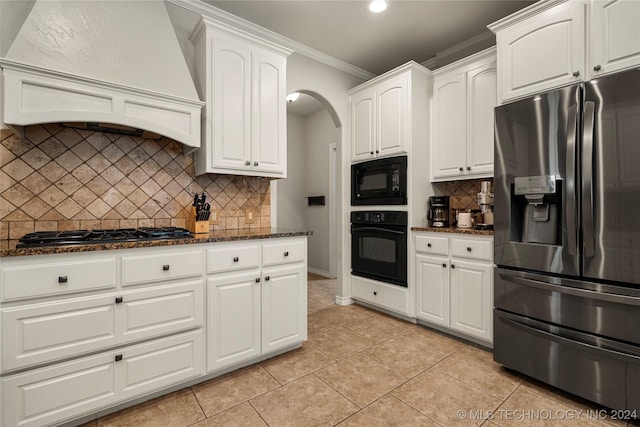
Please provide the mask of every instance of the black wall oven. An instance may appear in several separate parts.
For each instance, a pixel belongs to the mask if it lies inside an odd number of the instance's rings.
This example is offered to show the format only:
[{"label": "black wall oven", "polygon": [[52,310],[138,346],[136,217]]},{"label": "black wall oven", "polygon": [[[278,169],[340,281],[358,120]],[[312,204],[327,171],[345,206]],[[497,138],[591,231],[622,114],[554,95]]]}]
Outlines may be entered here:
[{"label": "black wall oven", "polygon": [[359,276],[406,287],[407,283],[407,212],[395,211],[361,211],[351,213],[351,233],[352,237],[351,258],[351,271],[353,275]]},{"label": "black wall oven", "polygon": [[351,165],[351,206],[366,205],[407,205],[407,156],[400,156],[396,157],[379,159]]}]

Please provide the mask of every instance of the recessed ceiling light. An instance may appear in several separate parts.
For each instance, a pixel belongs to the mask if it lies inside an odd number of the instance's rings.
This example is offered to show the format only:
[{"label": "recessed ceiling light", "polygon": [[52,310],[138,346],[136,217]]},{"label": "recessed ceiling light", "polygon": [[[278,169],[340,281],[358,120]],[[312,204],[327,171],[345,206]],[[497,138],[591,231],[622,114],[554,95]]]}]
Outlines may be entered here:
[{"label": "recessed ceiling light", "polygon": [[292,94],[287,95],[286,100],[288,102],[293,102],[297,100],[299,98],[300,94],[301,93],[296,92],[290,93]]},{"label": "recessed ceiling light", "polygon": [[375,13],[379,13],[385,10],[388,6],[387,1],[383,0],[374,0],[370,2],[368,7],[370,11]]}]

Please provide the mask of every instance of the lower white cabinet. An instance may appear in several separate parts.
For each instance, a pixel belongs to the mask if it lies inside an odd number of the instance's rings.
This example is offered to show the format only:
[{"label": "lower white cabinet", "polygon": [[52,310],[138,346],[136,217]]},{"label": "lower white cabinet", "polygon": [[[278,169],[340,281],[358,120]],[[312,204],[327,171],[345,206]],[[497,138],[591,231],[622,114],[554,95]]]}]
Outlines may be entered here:
[{"label": "lower white cabinet", "polygon": [[204,367],[202,329],[114,350],[91,356],[10,376],[2,379],[3,426],[41,426],[59,422],[147,393],[201,375]]},{"label": "lower white cabinet", "polygon": [[403,315],[408,316],[412,315],[409,304],[409,297],[408,288],[402,286],[384,283],[357,276],[351,276],[352,297],[357,300],[360,300]]},{"label": "lower white cabinet", "polygon": [[307,295],[306,260],[306,238],[290,238],[275,242],[255,243],[229,243],[214,250],[238,266],[246,259],[255,260],[255,254],[262,253],[260,265],[255,268],[255,262],[248,262],[249,268],[228,272],[232,267],[225,267],[221,270],[211,267],[226,263],[210,254],[206,257],[211,263],[206,271],[226,271],[208,276],[208,371],[215,371],[233,366],[255,358],[301,344],[307,337],[306,307]]},{"label": "lower white cabinet", "polygon": [[[435,233],[415,233],[417,298],[416,318],[474,340],[487,344],[492,344],[493,271],[492,237]],[[447,240],[448,245],[443,245],[443,240]]]}]

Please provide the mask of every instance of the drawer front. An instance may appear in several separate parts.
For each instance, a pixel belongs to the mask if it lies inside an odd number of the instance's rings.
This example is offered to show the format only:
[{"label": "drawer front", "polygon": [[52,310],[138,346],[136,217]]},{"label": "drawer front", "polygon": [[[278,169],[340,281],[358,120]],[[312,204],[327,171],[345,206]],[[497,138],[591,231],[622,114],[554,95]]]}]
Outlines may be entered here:
[{"label": "drawer front", "polygon": [[123,286],[128,286],[167,280],[192,277],[201,275],[203,271],[203,262],[202,251],[181,252],[170,253],[170,252],[161,254],[137,256],[126,256],[122,258]]},{"label": "drawer front", "polygon": [[417,252],[430,254],[447,256],[449,254],[448,241],[448,237],[440,237],[420,235],[415,235],[415,251]]},{"label": "drawer front", "polygon": [[353,298],[359,299],[376,305],[394,311],[404,314],[408,314],[407,289],[402,287],[372,282],[362,278],[352,276],[352,294]]},{"label": "drawer front", "polygon": [[116,258],[105,258],[82,261],[74,261],[15,266],[2,268],[2,298],[6,301],[48,296],[99,289],[116,288]]},{"label": "drawer front", "polygon": [[466,239],[451,238],[451,257],[457,257],[489,261],[493,262],[493,245],[491,241],[486,241]]},{"label": "drawer front", "polygon": [[122,297],[122,303],[117,304],[116,313],[119,327],[118,334],[127,342],[203,326],[204,320],[204,278],[198,280],[126,293]]},{"label": "drawer front", "polygon": [[62,421],[88,414],[101,408],[202,375],[203,371],[203,346],[202,329],[132,346],[10,376],[2,378],[3,420],[5,426],[38,426],[56,424]]},{"label": "drawer front", "polygon": [[2,372],[46,362],[117,344],[115,308],[114,298],[101,296],[89,299],[78,299],[57,303],[37,304],[19,308],[2,310]]},{"label": "drawer front", "polygon": [[289,241],[273,243],[265,243],[263,246],[262,266],[266,266],[291,263],[304,261],[306,257],[306,241],[302,240],[289,240]]},{"label": "drawer front", "polygon": [[245,269],[256,268],[260,267],[260,246],[255,243],[250,245],[226,245],[207,250],[207,274],[232,271]]}]

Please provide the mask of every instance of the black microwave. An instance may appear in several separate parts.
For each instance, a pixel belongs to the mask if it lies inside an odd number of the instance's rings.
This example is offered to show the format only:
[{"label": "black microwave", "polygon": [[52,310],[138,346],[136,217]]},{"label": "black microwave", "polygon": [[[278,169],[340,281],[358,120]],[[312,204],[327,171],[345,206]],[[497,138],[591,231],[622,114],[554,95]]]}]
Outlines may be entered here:
[{"label": "black microwave", "polygon": [[360,163],[351,165],[351,206],[366,205],[407,205],[407,156],[397,156],[399,157],[385,158]]}]

